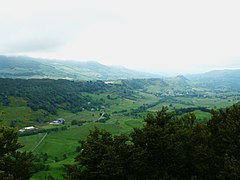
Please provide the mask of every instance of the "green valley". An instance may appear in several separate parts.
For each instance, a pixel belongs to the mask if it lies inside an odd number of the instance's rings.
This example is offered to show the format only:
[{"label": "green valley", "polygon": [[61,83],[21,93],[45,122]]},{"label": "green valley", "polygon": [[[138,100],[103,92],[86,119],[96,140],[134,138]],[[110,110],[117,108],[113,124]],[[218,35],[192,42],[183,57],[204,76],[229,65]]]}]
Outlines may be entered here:
[{"label": "green valley", "polygon": [[[65,80],[35,79],[24,80],[22,79],[0,79],[1,87],[0,92],[1,98],[0,113],[0,118],[1,124],[7,125],[19,129],[26,127],[33,126],[35,130],[27,130],[19,134],[19,140],[24,146],[21,151],[30,151],[39,156],[47,156],[44,161],[45,168],[40,168],[39,172],[34,175],[31,179],[43,179],[51,176],[57,179],[62,179],[63,169],[63,164],[69,163],[73,163],[77,152],[78,141],[86,138],[90,131],[97,127],[101,129],[105,129],[116,135],[123,134],[128,134],[136,127],[142,127],[144,123],[143,120],[147,113],[153,113],[159,111],[163,106],[168,107],[169,111],[173,111],[180,116],[190,112],[194,112],[198,122],[206,122],[210,117],[210,113],[211,109],[223,108],[231,106],[239,101],[240,95],[238,91],[219,90],[203,88],[181,76],[171,78],[159,79],[155,78],[151,79],[142,79],[112,80],[111,82],[97,81],[73,81]],[[59,118],[64,118],[66,123],[54,125],[49,123]]]},{"label": "green valley", "polygon": [[1,2],[0,17],[1,21],[0,36],[0,180],[176,180],[240,180],[240,39],[239,12],[240,1],[108,1],[79,1],[75,0],[51,1],[30,0],[10,1]]}]

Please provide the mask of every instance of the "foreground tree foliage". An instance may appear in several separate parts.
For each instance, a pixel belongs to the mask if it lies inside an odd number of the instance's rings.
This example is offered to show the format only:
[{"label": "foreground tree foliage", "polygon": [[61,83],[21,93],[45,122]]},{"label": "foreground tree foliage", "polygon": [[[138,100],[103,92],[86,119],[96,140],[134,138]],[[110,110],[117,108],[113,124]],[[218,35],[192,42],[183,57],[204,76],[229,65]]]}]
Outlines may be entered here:
[{"label": "foreground tree foliage", "polygon": [[21,152],[17,151],[18,149],[22,147],[23,146],[16,141],[18,140],[17,131],[16,131],[12,128],[1,126],[0,127],[0,179],[17,179],[22,180],[29,179],[32,175],[34,172],[33,161],[33,157],[32,153]]},{"label": "foreground tree foliage", "polygon": [[96,128],[95,130],[91,132],[86,141],[80,141],[81,147],[80,154],[75,158],[79,165],[64,165],[68,170],[68,174],[65,176],[71,179],[107,179],[110,177],[116,179],[127,177],[128,174],[130,174],[130,170],[129,164],[131,164],[131,160],[129,158],[131,155],[131,149],[132,145],[128,144],[128,138],[123,135],[113,137],[111,133]]},{"label": "foreground tree foliage", "polygon": [[240,173],[240,105],[235,105],[230,108],[212,111],[212,116],[207,124],[199,124],[195,122],[195,115],[192,113],[181,117],[177,116],[172,112],[168,112],[165,107],[155,115],[148,114],[145,120],[146,123],[143,128],[136,128],[129,137],[123,136],[113,136],[111,133],[97,129],[91,132],[87,139],[81,142],[81,149],[79,154],[76,158],[76,165],[65,165],[67,174],[64,176],[68,179],[239,179]]},{"label": "foreground tree foliage", "polygon": [[195,119],[194,114],[190,114],[182,118],[178,118],[172,113],[167,112],[167,108],[163,108],[162,111],[158,112],[156,116],[148,115],[145,120],[146,126],[141,129],[135,129],[131,136],[133,144],[137,150],[136,152],[141,154],[136,157],[140,161],[135,165],[137,173],[141,177],[153,179],[159,178],[164,179],[179,178],[188,176],[188,164],[189,148],[191,141],[191,137],[193,130],[193,123]]}]

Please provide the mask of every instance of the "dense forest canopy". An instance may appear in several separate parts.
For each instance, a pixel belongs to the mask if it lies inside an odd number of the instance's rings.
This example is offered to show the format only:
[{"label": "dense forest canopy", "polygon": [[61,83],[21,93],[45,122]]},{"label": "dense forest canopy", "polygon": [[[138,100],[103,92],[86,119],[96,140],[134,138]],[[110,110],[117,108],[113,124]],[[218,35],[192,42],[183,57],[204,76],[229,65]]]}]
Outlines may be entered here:
[{"label": "dense forest canopy", "polygon": [[84,108],[91,108],[86,102],[91,102],[91,106],[100,106],[103,102],[100,101],[98,102],[95,101],[88,96],[83,95],[80,93],[86,92],[91,93],[95,93],[101,90],[105,90],[107,86],[104,82],[100,81],[79,81],[77,82],[65,80],[36,79],[22,80],[24,79],[0,79],[1,88],[0,91],[0,95],[3,105],[8,105],[8,97],[11,96],[20,97],[27,100],[27,105],[34,110],[43,109],[53,114],[57,114],[56,113],[57,108],[61,108],[75,112],[80,111]]},{"label": "dense forest canopy", "polygon": [[65,176],[68,179],[163,179],[238,179],[240,175],[240,157],[239,153],[240,145],[240,122],[240,104],[228,108],[212,111],[212,116],[206,125],[195,122],[196,119],[193,113],[178,118],[173,112],[169,112],[164,108],[155,115],[149,114],[145,119],[146,125],[142,128],[135,128],[133,132],[129,136],[123,135],[114,136],[107,131],[96,129],[92,131],[86,140],[80,141],[80,150],[79,154],[75,159],[76,165],[65,165],[67,172]]},{"label": "dense forest canopy", "polygon": [[[103,81],[74,81],[59,79],[60,80],[44,79],[16,79],[0,78],[1,89],[0,90],[0,99],[3,105],[9,105],[9,96],[19,97],[25,99],[29,107],[34,110],[42,109],[47,111],[52,114],[56,114],[58,108],[66,109],[72,112],[77,112],[83,109],[87,109],[89,110],[93,107],[99,107],[106,104],[103,99],[99,100],[95,100],[88,96],[83,94],[84,92],[94,94],[105,92],[115,92],[122,93],[129,97],[129,95],[133,93],[134,90],[140,89],[144,89],[146,85],[150,85],[156,83],[160,83],[160,85],[167,86],[167,83],[160,79],[143,79],[121,80],[120,83],[112,83],[108,84]],[[91,105],[87,103],[91,101]]]}]

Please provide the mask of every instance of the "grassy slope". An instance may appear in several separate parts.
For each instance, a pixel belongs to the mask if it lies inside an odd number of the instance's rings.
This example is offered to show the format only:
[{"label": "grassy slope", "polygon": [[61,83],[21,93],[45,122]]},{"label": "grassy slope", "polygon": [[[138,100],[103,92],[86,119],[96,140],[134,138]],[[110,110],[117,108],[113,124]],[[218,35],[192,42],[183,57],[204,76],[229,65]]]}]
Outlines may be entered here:
[{"label": "grassy slope", "polygon": [[[81,126],[70,126],[68,130],[49,133],[41,144],[34,153],[46,153],[49,155],[50,163],[49,162],[50,167],[50,171],[43,171],[38,173],[33,176],[33,179],[41,179],[48,174],[52,174],[51,175],[58,179],[62,179],[63,167],[63,163],[73,163],[76,155],[76,148],[79,144],[78,141],[86,138],[89,133],[89,131],[94,129],[95,126],[101,129],[105,129],[110,132],[114,134],[118,134],[122,132],[122,130],[126,131],[126,129],[130,129],[134,126],[139,126],[139,124],[132,124],[128,127],[126,127],[129,122],[127,119],[126,123],[122,122],[124,125],[119,125],[108,123],[104,124],[100,123],[91,123]],[[19,139],[20,143],[25,144],[25,146],[22,150],[30,151],[37,144],[44,134],[39,134],[37,135],[21,137]],[[66,153],[67,159],[63,159],[64,154]],[[59,162],[54,162],[55,158],[59,160]]]},{"label": "grassy slope", "polygon": [[[106,113],[110,114],[110,118],[105,124],[92,122],[99,118],[100,111],[84,111],[76,113],[75,114],[68,111],[59,109],[57,117],[49,115],[45,117],[52,120],[58,117],[62,117],[66,119],[66,126],[68,126],[67,130],[49,133],[40,146],[36,150],[34,153],[47,153],[49,156],[50,171],[43,171],[34,175],[32,179],[45,179],[46,176],[50,174],[57,179],[62,179],[63,167],[63,163],[73,163],[76,155],[75,148],[79,145],[78,141],[87,137],[89,130],[91,130],[96,126],[107,130],[114,134],[125,133],[129,133],[135,127],[141,127],[143,124],[143,118],[147,113],[140,113],[140,117],[125,116],[123,113],[113,113],[113,112],[125,110],[129,113],[132,109],[136,109],[144,104],[151,104],[157,102],[160,98],[155,96],[149,92],[145,93],[141,92],[134,93],[135,99],[130,99],[126,97],[122,97],[116,92],[104,92],[100,94],[85,94],[97,99],[103,98],[109,105],[105,110]],[[204,98],[172,97],[166,101],[148,109],[148,111],[157,111],[164,105],[173,104],[169,109],[174,109],[202,106],[212,108],[217,108],[229,106],[237,102],[237,99],[229,98],[222,99],[218,98]],[[43,112],[41,111],[33,111],[26,106],[26,102],[22,99],[10,97],[10,107],[0,106],[0,112],[5,112],[0,114],[0,118],[5,125],[10,120],[16,119],[22,120],[23,124],[20,126],[30,125],[35,123],[28,120],[34,117],[42,116]],[[19,141],[26,146],[22,150],[31,151],[44,135],[44,133],[36,135],[28,136],[19,138]],[[195,111],[198,121],[204,121],[210,117],[210,114],[197,110]],[[71,121],[74,120],[88,122],[81,126],[71,126]],[[153,87],[152,85],[151,90],[157,91],[158,87]],[[42,128],[50,128],[54,126],[47,125]],[[67,159],[63,159],[63,154],[66,154]],[[112,99],[106,97],[110,95]],[[57,158],[59,162],[54,162]]]}]

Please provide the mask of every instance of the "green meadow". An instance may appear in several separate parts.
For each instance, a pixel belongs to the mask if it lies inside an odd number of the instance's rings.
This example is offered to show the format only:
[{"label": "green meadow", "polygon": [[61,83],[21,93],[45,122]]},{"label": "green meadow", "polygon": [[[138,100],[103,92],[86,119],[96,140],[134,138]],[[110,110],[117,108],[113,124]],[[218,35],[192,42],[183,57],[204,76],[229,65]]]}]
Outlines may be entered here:
[{"label": "green meadow", "polygon": [[[95,93],[83,92],[82,96],[92,98],[96,102],[103,102],[102,106],[95,106],[75,112],[61,108],[57,108],[57,113],[54,115],[43,109],[33,110],[27,105],[27,101],[22,98],[10,96],[8,106],[0,104],[0,123],[14,127],[18,129],[28,126],[36,126],[37,132],[30,135],[19,137],[19,142],[25,146],[20,151],[32,151],[36,155],[47,154],[48,158],[45,164],[50,168],[37,172],[31,179],[47,179],[53,177],[56,179],[63,179],[64,169],[64,164],[69,164],[74,163],[74,159],[78,154],[77,149],[80,140],[84,140],[88,135],[90,130],[92,130],[96,127],[101,129],[105,129],[115,135],[120,134],[124,134],[128,135],[134,128],[138,128],[144,126],[144,117],[149,113],[155,113],[164,106],[168,106],[170,111],[180,111],[187,112],[192,109],[196,116],[196,120],[200,122],[205,122],[211,117],[210,110],[212,109],[228,107],[238,102],[240,94],[227,91],[219,94],[211,90],[205,89],[201,89],[197,91],[184,90],[184,86],[178,86],[178,89],[167,86],[158,80],[154,80],[148,85],[143,85],[136,89],[123,87],[123,89],[112,89],[104,91],[99,91]],[[65,118],[65,124],[54,125],[48,123],[58,118]],[[106,116],[101,119],[103,112]],[[208,110],[208,112],[201,110],[201,108]],[[184,94],[187,91],[193,94]],[[170,85],[175,83],[171,81]],[[121,84],[121,81],[116,82]],[[89,105],[92,106],[90,101]],[[141,80],[144,82],[147,80]]]}]

